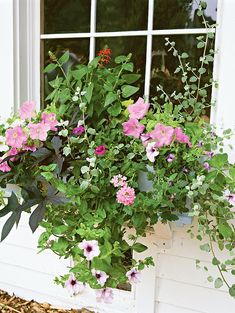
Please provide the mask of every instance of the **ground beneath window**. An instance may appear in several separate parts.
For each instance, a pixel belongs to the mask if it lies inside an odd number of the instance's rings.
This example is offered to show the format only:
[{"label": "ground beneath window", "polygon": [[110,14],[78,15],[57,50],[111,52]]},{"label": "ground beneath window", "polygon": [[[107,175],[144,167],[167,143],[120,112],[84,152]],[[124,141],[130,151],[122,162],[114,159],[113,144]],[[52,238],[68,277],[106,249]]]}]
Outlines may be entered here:
[{"label": "ground beneath window", "polygon": [[92,312],[86,309],[76,310],[75,309],[69,310],[57,309],[47,303],[39,303],[32,300],[33,301],[27,301],[18,297],[14,296],[15,295],[11,296],[5,292],[0,290],[0,313],[92,313]]}]

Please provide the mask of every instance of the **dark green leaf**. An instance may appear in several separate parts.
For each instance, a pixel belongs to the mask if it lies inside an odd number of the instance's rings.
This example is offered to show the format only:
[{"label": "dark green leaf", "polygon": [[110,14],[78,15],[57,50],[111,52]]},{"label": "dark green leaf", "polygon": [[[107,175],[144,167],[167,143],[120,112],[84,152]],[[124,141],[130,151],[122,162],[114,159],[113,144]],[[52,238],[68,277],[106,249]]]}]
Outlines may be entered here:
[{"label": "dark green leaf", "polygon": [[34,152],[31,153],[31,157],[32,156],[38,159],[42,159],[41,160],[45,159],[51,155],[51,151],[44,147],[43,147],[41,148],[40,148]]},{"label": "dark green leaf", "polygon": [[29,224],[32,231],[33,233],[38,228],[39,224],[42,220],[44,216],[46,208],[44,202],[43,202],[39,204],[35,210],[34,210],[29,219]]},{"label": "dark green leaf", "polygon": [[224,238],[228,238],[232,236],[233,235],[233,231],[229,224],[225,223],[227,224],[224,223],[223,224],[219,224],[218,227],[218,229],[220,233]]},{"label": "dark green leaf", "polygon": [[139,253],[140,253],[148,249],[148,247],[140,243],[135,243],[132,247],[133,250]]},{"label": "dark green leaf", "polygon": [[0,210],[0,217],[2,217],[6,215],[12,211],[15,211],[16,209],[19,205],[18,199],[14,192],[13,191],[11,195],[8,199],[8,203],[4,208]]},{"label": "dark green leaf", "polygon": [[106,95],[104,107],[106,107],[110,105],[112,103],[117,99],[117,94],[113,92],[108,92],[108,94]]},{"label": "dark green leaf", "polygon": [[122,74],[122,79],[125,80],[126,83],[131,84],[137,81],[141,76],[140,74],[124,74],[123,76]]},{"label": "dark green leaf", "polygon": [[59,154],[59,150],[62,146],[62,141],[60,137],[58,136],[54,136],[51,141],[53,148],[54,149],[56,154]]},{"label": "dark green leaf", "polygon": [[60,65],[66,64],[64,63],[68,62],[70,54],[69,55],[69,51],[67,51],[59,58],[58,62],[60,63]]},{"label": "dark green leaf", "polygon": [[58,65],[55,63],[51,63],[47,65],[43,72],[46,73],[50,72],[57,68]]},{"label": "dark green leaf", "polygon": [[22,211],[18,210],[16,212],[15,210],[5,223],[2,229],[1,240],[2,241],[7,237],[14,225],[14,224],[18,224]]},{"label": "dark green leaf", "polygon": [[121,104],[118,102],[116,103],[110,107],[107,109],[109,110],[107,110],[110,115],[115,117],[119,115],[121,113],[122,109]]},{"label": "dark green leaf", "polygon": [[139,89],[139,87],[135,87],[130,85],[125,85],[121,87],[122,91],[122,96],[125,98],[127,98],[136,93]]}]

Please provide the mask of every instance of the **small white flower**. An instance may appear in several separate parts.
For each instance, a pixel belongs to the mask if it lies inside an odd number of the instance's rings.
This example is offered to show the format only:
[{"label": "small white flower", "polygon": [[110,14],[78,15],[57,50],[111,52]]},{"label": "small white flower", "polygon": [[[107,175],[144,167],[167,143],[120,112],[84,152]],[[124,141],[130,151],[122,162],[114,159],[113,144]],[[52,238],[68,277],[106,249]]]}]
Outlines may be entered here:
[{"label": "small white flower", "polygon": [[103,287],[109,277],[109,275],[108,275],[103,271],[97,270],[95,269],[91,269],[93,270],[91,271],[93,276],[96,278],[98,283]]},{"label": "small white flower", "polygon": [[147,158],[151,161],[149,162],[153,162],[155,161],[155,157],[159,155],[159,151],[158,151],[156,146],[156,142],[151,142],[150,144],[149,142],[146,148],[146,152]]},{"label": "small white flower", "polygon": [[56,125],[59,126],[63,126],[67,127],[69,123],[69,122],[67,119],[66,121],[60,120],[60,122]]}]

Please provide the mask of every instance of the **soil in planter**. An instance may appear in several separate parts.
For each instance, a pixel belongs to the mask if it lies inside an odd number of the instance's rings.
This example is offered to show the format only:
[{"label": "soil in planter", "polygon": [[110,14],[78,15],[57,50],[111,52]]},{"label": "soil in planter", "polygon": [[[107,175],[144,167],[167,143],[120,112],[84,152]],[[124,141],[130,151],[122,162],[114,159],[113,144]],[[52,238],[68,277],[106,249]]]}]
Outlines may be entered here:
[{"label": "soil in planter", "polygon": [[93,312],[88,310],[84,308],[84,309],[79,310],[71,309],[72,310],[57,309],[47,303],[39,303],[32,300],[31,301],[27,301],[18,297],[14,296],[15,295],[11,296],[5,292],[0,290],[0,313],[95,313]]}]

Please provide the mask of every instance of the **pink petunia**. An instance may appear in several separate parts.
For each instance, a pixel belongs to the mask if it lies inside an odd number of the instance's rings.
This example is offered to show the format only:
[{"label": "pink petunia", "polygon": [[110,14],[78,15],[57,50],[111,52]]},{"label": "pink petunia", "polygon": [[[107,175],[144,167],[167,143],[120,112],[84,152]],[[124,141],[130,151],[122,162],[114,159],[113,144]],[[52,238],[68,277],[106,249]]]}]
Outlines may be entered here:
[{"label": "pink petunia", "polygon": [[42,116],[42,122],[49,125],[50,126],[50,130],[53,131],[57,131],[57,130],[56,126],[58,125],[58,121],[56,119],[56,114],[54,113],[48,113],[42,112],[41,118]]},{"label": "pink petunia", "polygon": [[84,255],[86,258],[86,259],[90,261],[95,257],[99,256],[100,252],[99,246],[98,245],[98,241],[96,240],[90,240],[88,241],[84,239],[78,246],[80,246],[78,247],[84,251]]},{"label": "pink petunia", "polygon": [[0,171],[5,172],[10,172],[11,171],[11,167],[8,165],[7,161],[3,162],[2,163],[3,159],[1,157],[0,159]]},{"label": "pink petunia", "polygon": [[174,133],[174,128],[170,126],[166,126],[160,123],[158,123],[155,127],[155,128],[150,134],[153,139],[156,140],[156,144],[158,148],[165,146],[169,146],[172,142]]},{"label": "pink petunia", "polygon": [[104,301],[104,303],[108,304],[112,303],[113,297],[113,292],[111,288],[102,288],[104,289],[100,289],[96,291],[96,298],[97,302],[101,302]]},{"label": "pink petunia", "polygon": [[91,271],[93,276],[96,278],[98,283],[103,287],[109,277],[109,275],[108,275],[103,271],[97,270],[95,269],[91,269],[93,270]]},{"label": "pink petunia", "polygon": [[190,141],[188,136],[187,135],[183,133],[182,129],[180,127],[176,127],[178,128],[175,128],[174,132],[176,141],[181,142],[179,143],[184,143],[188,144],[189,147],[192,147],[192,145]]},{"label": "pink petunia", "polygon": [[123,176],[120,174],[117,175],[113,176],[113,177],[110,182],[115,186],[113,187],[124,187],[122,186],[127,185],[127,181],[126,183],[127,177]]},{"label": "pink petunia", "polygon": [[169,162],[170,163],[174,161],[175,157],[174,154],[170,153],[167,157],[166,159],[168,163]]},{"label": "pink petunia", "polygon": [[72,273],[67,281],[66,281],[64,286],[68,291],[71,296],[74,296],[83,291],[84,291],[85,287],[85,285],[77,280],[73,274]]},{"label": "pink petunia", "polygon": [[143,98],[139,97],[137,101],[133,104],[128,106],[128,108],[127,108],[130,114],[130,119],[141,119],[145,116],[148,111],[150,105],[149,103],[145,103]]},{"label": "pink petunia", "polygon": [[24,131],[23,130],[20,126],[16,126],[16,127],[8,129],[6,132],[6,141],[7,145],[8,145],[14,148],[22,148],[23,144],[26,143],[26,142],[28,138]]},{"label": "pink petunia", "polygon": [[225,190],[224,193],[224,197],[231,205],[235,206],[235,193],[231,193],[229,190]]},{"label": "pink petunia", "polygon": [[12,156],[14,157],[10,158],[10,161],[14,162],[15,160],[15,156],[20,152],[15,148],[11,148],[7,153],[6,155],[8,156]]},{"label": "pink petunia", "polygon": [[127,136],[132,136],[136,138],[139,138],[141,133],[142,133],[145,127],[143,126],[145,125],[140,124],[137,119],[129,119],[128,121],[123,123],[122,125],[123,125],[124,134]]},{"label": "pink petunia", "polygon": [[128,206],[133,204],[135,199],[135,190],[132,188],[127,186],[123,186],[117,193],[116,198],[118,203],[120,203]]},{"label": "pink petunia", "polygon": [[98,155],[102,155],[106,153],[106,147],[103,145],[98,146],[95,150],[95,154]]},{"label": "pink petunia", "polygon": [[50,125],[46,124],[42,122],[34,124],[30,123],[28,126],[30,130],[29,133],[31,139],[35,140],[37,139],[41,141],[45,141],[47,138],[48,132],[50,129]]},{"label": "pink petunia", "polygon": [[20,108],[19,111],[20,118],[23,120],[27,119],[30,120],[34,115],[35,117],[35,113],[36,105],[34,101],[27,101],[23,103]]},{"label": "pink petunia", "polygon": [[126,277],[128,278],[129,283],[131,283],[131,284],[140,282],[140,275],[141,277],[140,271],[136,270],[138,269],[132,268],[131,270],[126,273]]}]

